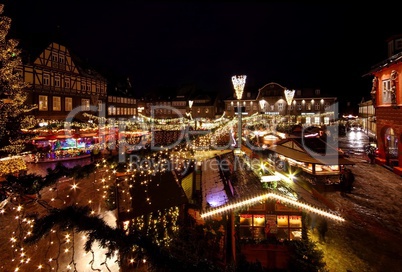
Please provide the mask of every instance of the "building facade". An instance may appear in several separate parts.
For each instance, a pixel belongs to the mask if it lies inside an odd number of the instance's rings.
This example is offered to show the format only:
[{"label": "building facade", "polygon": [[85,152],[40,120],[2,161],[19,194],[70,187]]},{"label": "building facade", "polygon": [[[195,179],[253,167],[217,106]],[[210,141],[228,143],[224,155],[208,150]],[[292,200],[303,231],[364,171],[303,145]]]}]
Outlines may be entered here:
[{"label": "building facade", "polygon": [[368,100],[370,101],[364,101],[359,104],[359,115],[360,123],[362,126],[362,130],[369,135],[373,133],[374,134],[376,134],[377,129],[376,128],[376,117],[375,108],[372,100]]},{"label": "building facade", "polygon": [[370,93],[372,98],[372,102],[375,108],[376,116],[376,127],[378,150],[379,155],[376,159],[377,163],[392,168],[395,173],[402,174],[402,147],[401,143],[402,125],[402,94],[401,90],[402,86],[402,35],[391,37],[388,41],[388,58],[382,62],[373,66],[368,75],[372,77],[372,88]]},{"label": "building facade", "polygon": [[78,58],[73,56],[66,47],[58,43],[52,42],[41,52],[32,59],[27,60],[19,69],[22,76],[25,82],[29,83],[30,87],[27,89],[28,95],[27,103],[38,105],[38,109],[33,112],[37,119],[62,121],[69,119],[81,119],[84,112],[90,112],[95,113],[102,110],[102,104],[106,103],[107,91],[107,80],[98,73],[92,69],[79,64],[82,64]]},{"label": "building facade", "polygon": [[337,118],[337,97],[328,97],[322,96],[320,89],[311,89],[295,90],[293,97],[286,98],[285,91],[287,88],[275,82],[271,82],[259,89],[255,96],[250,92],[246,92],[245,96],[241,100],[231,97],[225,100],[225,110],[228,116],[234,116],[239,102],[245,111],[243,115],[263,114],[271,116],[274,122],[285,122],[289,121],[293,123],[317,125],[328,124]]}]

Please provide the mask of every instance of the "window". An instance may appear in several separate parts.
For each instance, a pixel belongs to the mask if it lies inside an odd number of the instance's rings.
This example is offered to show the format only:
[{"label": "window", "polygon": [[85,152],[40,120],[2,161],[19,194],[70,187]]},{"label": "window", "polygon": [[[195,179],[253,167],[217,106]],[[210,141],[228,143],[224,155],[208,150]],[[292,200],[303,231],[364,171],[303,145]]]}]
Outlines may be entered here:
[{"label": "window", "polygon": [[47,111],[48,109],[48,96],[40,95],[39,96],[39,110],[42,111]]},{"label": "window", "polygon": [[283,103],[278,103],[278,111],[283,111]]},{"label": "window", "polygon": [[316,124],[320,124],[320,117],[314,117],[314,123]]},{"label": "window", "polygon": [[54,86],[56,87],[60,87],[60,76],[55,76],[54,79]]},{"label": "window", "polygon": [[53,53],[52,56],[52,61],[54,62],[58,62],[58,54],[57,53]]},{"label": "window", "polygon": [[100,93],[100,86],[98,85],[96,85],[96,93]]},{"label": "window", "polygon": [[102,108],[103,103],[102,100],[98,100],[98,110],[99,112],[102,111],[103,107]]},{"label": "window", "polygon": [[320,89],[315,89],[315,95],[320,95]]},{"label": "window", "polygon": [[91,83],[87,83],[86,90],[87,91],[91,91]]},{"label": "window", "polygon": [[43,77],[43,85],[49,86],[50,84],[50,75],[48,74],[44,74]]},{"label": "window", "polygon": [[90,110],[90,100],[88,99],[81,99],[81,103],[82,107],[81,107],[83,111],[87,111]]},{"label": "window", "polygon": [[63,64],[65,60],[63,55],[59,55],[59,63],[62,63]]},{"label": "window", "polygon": [[61,111],[61,97],[57,96],[54,96],[53,99],[53,111]]},{"label": "window", "polygon": [[387,104],[391,103],[391,83],[390,79],[387,79],[382,81],[383,85],[382,83],[383,90],[382,88],[382,102],[383,104]]},{"label": "window", "polygon": [[311,110],[311,103],[307,103],[306,109],[309,110]]},{"label": "window", "polygon": [[241,239],[250,239],[261,240],[265,238],[266,228],[265,230],[266,224],[266,219],[264,214],[259,215],[255,214],[254,215],[250,214],[244,214],[240,215],[240,227],[239,232],[240,230],[239,236],[240,234]]},{"label": "window", "polygon": [[297,96],[301,96],[301,90],[297,90],[296,93]]},{"label": "window", "polygon": [[113,99],[110,95],[108,98],[108,102],[112,102],[112,98]]},{"label": "window", "polygon": [[64,87],[66,88],[70,88],[70,79],[68,78],[66,78],[64,82]]},{"label": "window", "polygon": [[319,103],[315,103],[315,107],[314,105],[315,109],[316,110],[320,110],[320,104]]},{"label": "window", "polygon": [[297,103],[297,110],[301,111],[302,109],[301,103]]},{"label": "window", "polygon": [[311,117],[306,117],[306,124],[311,124]]},{"label": "window", "polygon": [[71,111],[72,109],[72,98],[70,97],[65,97],[65,111]]}]

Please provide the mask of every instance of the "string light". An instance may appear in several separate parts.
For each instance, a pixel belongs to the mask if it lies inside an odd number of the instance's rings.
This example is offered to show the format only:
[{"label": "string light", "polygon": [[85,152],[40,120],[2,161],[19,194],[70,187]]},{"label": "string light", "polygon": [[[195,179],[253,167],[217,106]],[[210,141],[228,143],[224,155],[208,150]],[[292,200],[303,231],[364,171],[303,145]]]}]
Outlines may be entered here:
[{"label": "string light", "polygon": [[236,209],[247,207],[253,204],[269,199],[273,199],[282,201],[287,204],[290,204],[303,209],[337,221],[343,222],[345,219],[333,213],[325,211],[321,209],[312,206],[284,196],[274,193],[266,193],[268,194],[263,194],[252,198],[233,203],[226,204],[214,209],[201,213],[201,217],[205,218],[220,214],[225,213],[232,211]]}]

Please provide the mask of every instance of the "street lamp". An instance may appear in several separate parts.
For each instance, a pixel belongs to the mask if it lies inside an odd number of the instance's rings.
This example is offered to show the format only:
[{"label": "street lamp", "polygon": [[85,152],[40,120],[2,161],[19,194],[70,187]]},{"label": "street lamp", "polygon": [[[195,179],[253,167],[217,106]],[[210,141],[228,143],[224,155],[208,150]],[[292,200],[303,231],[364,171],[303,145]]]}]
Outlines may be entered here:
[{"label": "street lamp", "polygon": [[287,100],[288,116],[289,116],[288,119],[288,123],[290,123],[290,107],[294,97],[295,90],[293,90],[285,89],[284,91],[286,102]]},{"label": "street lamp", "polygon": [[241,103],[240,103],[243,93],[245,83],[246,79],[246,75],[240,75],[238,76],[232,76],[232,82],[235,90],[235,94],[238,101],[237,104],[238,124],[238,150],[239,154],[241,152],[242,138],[242,116]]}]

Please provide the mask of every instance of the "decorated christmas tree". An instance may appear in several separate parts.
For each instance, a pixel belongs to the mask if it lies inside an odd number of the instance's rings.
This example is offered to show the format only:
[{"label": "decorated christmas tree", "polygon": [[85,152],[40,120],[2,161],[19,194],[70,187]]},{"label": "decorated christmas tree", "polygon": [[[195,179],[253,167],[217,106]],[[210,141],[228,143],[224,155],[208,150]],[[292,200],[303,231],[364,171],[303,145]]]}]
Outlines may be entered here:
[{"label": "decorated christmas tree", "polygon": [[0,156],[19,154],[26,146],[27,141],[34,135],[23,132],[23,129],[27,129],[35,124],[34,117],[28,114],[35,108],[35,105],[26,105],[27,95],[24,89],[29,86],[24,81],[18,69],[22,65],[22,61],[20,57],[20,50],[18,47],[18,41],[14,39],[8,39],[7,37],[11,24],[11,19],[3,14],[4,5],[0,3]]}]

